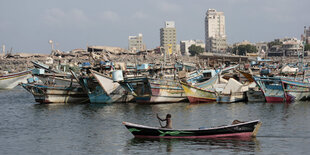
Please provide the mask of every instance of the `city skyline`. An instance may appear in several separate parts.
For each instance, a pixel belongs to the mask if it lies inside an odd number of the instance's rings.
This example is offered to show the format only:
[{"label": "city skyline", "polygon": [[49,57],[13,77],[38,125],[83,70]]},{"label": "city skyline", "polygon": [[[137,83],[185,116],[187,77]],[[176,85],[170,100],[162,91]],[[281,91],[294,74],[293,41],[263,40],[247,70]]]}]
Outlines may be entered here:
[{"label": "city skyline", "polygon": [[292,0],[274,0],[270,1],[264,0],[227,0],[213,1],[209,0],[183,1],[166,0],[150,1],[152,0],[140,1],[136,0],[123,2],[119,0],[113,1],[104,1],[94,0],[89,2],[81,1],[62,1],[58,0],[50,1],[42,1],[30,0],[26,1],[16,0],[11,1],[5,0],[0,2],[0,45],[6,45],[7,50],[13,47],[13,52],[20,52],[49,54],[51,50],[48,40],[53,40],[56,49],[63,51],[67,51],[78,48],[86,48],[87,45],[100,45],[121,47],[127,49],[128,43],[128,36],[135,35],[139,33],[143,33],[143,38],[147,48],[154,48],[160,45],[159,38],[159,31],[165,21],[175,21],[177,37],[177,43],[182,40],[204,40],[204,20],[206,11],[211,8],[225,13],[227,42],[230,44],[246,40],[252,42],[271,41],[277,38],[290,37],[295,37],[299,39],[303,31],[304,26],[310,26],[310,22],[307,17],[310,12],[307,8],[310,2],[306,0],[302,0],[297,2]]}]

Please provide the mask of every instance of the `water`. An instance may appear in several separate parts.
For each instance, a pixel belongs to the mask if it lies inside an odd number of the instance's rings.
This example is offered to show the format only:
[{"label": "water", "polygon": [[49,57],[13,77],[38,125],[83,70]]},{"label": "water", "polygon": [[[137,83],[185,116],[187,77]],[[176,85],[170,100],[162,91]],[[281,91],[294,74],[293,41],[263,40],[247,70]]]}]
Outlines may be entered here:
[{"label": "water", "polygon": [[[134,104],[86,105],[66,105],[62,104],[52,105],[41,105],[34,102],[33,96],[21,88],[8,91],[0,91],[0,154],[118,154],[307,154],[310,150],[310,102],[298,102],[290,104],[252,103],[216,104],[217,103],[191,105],[187,103],[181,103],[152,105]],[[260,119],[263,123],[256,138],[247,140],[229,139],[199,139],[195,140],[183,139],[135,139],[131,134],[121,123],[125,121],[153,126],[158,126],[158,122],[155,116],[156,113],[163,117],[167,113],[171,113],[174,128],[191,128],[206,127],[229,124],[235,119],[246,121]]]}]

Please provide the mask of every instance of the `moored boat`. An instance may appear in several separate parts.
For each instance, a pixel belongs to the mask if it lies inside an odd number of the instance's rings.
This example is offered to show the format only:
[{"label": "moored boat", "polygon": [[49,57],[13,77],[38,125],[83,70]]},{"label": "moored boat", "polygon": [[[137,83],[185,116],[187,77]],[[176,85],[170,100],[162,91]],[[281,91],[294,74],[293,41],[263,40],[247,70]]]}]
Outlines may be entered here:
[{"label": "moored boat", "polygon": [[248,91],[245,92],[246,96],[248,102],[265,102],[265,97],[263,93],[259,88],[255,82],[255,80],[254,80],[252,71],[250,69],[250,73],[244,72],[245,71],[236,70],[239,72],[247,79],[248,85]]},{"label": "moored boat", "polygon": [[310,83],[308,83],[300,81],[293,80],[282,78],[281,81],[283,85],[285,93],[291,96],[293,96],[293,99],[297,101],[309,100],[310,98]]},{"label": "moored boat", "polygon": [[247,98],[248,102],[265,102],[265,98],[263,92],[260,90],[256,90],[253,88],[249,88],[249,89],[246,93]]},{"label": "moored boat", "polygon": [[186,97],[184,91],[178,81],[174,80],[165,79],[165,80],[149,78],[147,77],[135,77],[133,78],[128,78],[123,81],[118,82],[127,90],[127,91],[134,95],[135,101],[141,103],[168,103],[181,102],[186,100]]},{"label": "moored boat", "polygon": [[217,102],[222,103],[231,103],[235,102],[244,101],[246,99],[245,92],[248,91],[248,86],[246,85],[244,85],[233,78],[230,78],[228,82],[218,96],[217,101]]},{"label": "moored boat", "polygon": [[208,80],[200,83],[192,84],[186,82],[182,82],[182,80],[180,83],[182,86],[187,97],[191,104],[192,103],[203,103],[216,101],[218,94],[216,90],[217,88],[213,87],[221,81],[220,78],[221,78],[219,74],[217,74]]},{"label": "moored boat", "polygon": [[75,80],[77,79],[75,79],[70,75],[64,74],[47,73],[43,74],[35,74],[36,77],[44,84],[48,84],[63,85],[67,86],[69,85],[73,85],[77,86],[80,84]]},{"label": "moored boat", "polygon": [[123,122],[123,123],[128,130],[136,137],[147,138],[224,138],[233,137],[238,138],[251,137],[255,137],[262,123],[258,120],[253,121],[245,122],[235,124],[215,127],[209,128],[187,129],[169,129],[165,128],[153,127],[142,125],[127,122]]},{"label": "moored boat", "polygon": [[245,98],[245,93],[243,92],[233,92],[235,93],[225,94],[220,94],[217,98],[217,102],[220,103],[231,103],[243,101],[247,98]]},{"label": "moored boat", "polygon": [[12,89],[18,85],[19,83],[23,82],[27,82],[27,79],[31,77],[31,70],[25,70],[27,71],[17,72],[19,73],[14,73],[3,75],[0,76],[0,89]]},{"label": "moored boat", "polygon": [[95,103],[119,103],[130,102],[133,98],[133,96],[132,95],[127,93],[125,89],[117,82],[114,82],[112,78],[108,76],[93,70],[90,70],[92,74],[96,79],[97,83],[98,82],[102,89],[103,90],[102,95],[106,97],[102,98],[105,100],[98,101]]},{"label": "moored boat", "polygon": [[217,97],[217,95],[215,91],[212,91],[197,87],[194,86],[186,83],[184,82],[180,82],[188,99],[190,103],[201,103],[212,102],[216,101]]},{"label": "moored boat", "polygon": [[281,81],[281,78],[273,77],[258,77],[254,76],[255,81],[260,88],[264,95],[267,102],[290,102],[295,99],[294,98],[293,96],[285,92]]},{"label": "moored boat", "polygon": [[58,86],[56,85],[52,86],[37,84],[33,84],[21,83],[21,86],[25,88],[28,92],[32,93],[34,97],[36,102],[43,103],[76,103],[76,104],[89,102],[88,96],[87,95],[79,85],[79,87],[67,86]]}]

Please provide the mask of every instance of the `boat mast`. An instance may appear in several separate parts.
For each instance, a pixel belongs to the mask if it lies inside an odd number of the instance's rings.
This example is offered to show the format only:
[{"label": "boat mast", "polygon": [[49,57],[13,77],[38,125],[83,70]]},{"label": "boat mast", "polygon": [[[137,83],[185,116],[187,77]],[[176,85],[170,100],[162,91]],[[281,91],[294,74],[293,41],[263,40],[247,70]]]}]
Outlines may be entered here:
[{"label": "boat mast", "polygon": [[304,35],[302,42],[303,47],[302,45],[303,49],[302,47],[302,55],[301,64],[302,66],[301,71],[303,72],[304,71],[304,67],[303,63],[304,59],[304,54],[306,42],[306,26],[304,26],[304,33],[303,37]]},{"label": "boat mast", "polygon": [[4,59],[5,55],[5,45],[2,45],[2,48],[3,56],[2,56]]}]

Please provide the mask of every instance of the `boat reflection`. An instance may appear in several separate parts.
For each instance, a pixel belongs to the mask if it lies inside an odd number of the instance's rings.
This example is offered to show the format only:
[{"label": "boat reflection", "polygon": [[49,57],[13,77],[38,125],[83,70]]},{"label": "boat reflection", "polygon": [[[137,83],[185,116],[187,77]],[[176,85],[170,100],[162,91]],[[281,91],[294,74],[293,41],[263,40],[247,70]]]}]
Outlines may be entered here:
[{"label": "boat reflection", "polygon": [[[142,150],[157,149],[163,152],[180,152],[185,153],[189,151],[189,153],[193,153],[193,151],[206,151],[217,152],[217,150],[226,150],[229,152],[241,153],[260,152],[260,145],[259,141],[255,138],[250,137],[248,138],[225,138],[203,139],[153,139],[137,138],[133,138],[128,141],[125,149],[130,152],[126,153],[132,153],[131,150],[137,150],[138,148]],[[187,148],[191,148],[190,152]]]}]

